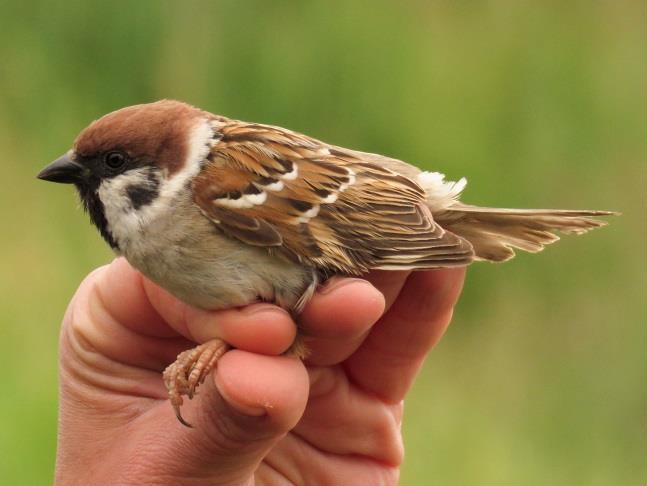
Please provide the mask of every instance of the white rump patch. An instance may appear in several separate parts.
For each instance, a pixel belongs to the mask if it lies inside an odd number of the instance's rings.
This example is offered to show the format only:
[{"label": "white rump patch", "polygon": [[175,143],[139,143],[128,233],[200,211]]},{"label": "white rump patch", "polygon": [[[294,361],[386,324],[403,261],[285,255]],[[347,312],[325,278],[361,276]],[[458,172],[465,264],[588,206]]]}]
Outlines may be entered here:
[{"label": "white rump patch", "polygon": [[438,172],[429,172],[425,171],[418,174],[416,181],[426,192],[429,205],[432,210],[444,209],[452,205],[457,202],[467,183],[466,178],[462,178],[458,181],[445,181],[445,175]]}]

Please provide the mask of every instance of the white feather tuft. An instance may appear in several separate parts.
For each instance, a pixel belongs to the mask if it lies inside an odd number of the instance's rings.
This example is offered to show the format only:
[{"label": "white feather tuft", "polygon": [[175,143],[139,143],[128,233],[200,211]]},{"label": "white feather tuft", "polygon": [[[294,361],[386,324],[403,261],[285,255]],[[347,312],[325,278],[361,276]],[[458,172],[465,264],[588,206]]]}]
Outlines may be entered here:
[{"label": "white feather tuft", "polygon": [[464,177],[457,181],[445,181],[445,175],[438,172],[429,172],[425,171],[417,175],[417,183],[426,191],[429,205],[432,210],[437,210],[444,209],[456,203],[458,200],[468,181]]}]

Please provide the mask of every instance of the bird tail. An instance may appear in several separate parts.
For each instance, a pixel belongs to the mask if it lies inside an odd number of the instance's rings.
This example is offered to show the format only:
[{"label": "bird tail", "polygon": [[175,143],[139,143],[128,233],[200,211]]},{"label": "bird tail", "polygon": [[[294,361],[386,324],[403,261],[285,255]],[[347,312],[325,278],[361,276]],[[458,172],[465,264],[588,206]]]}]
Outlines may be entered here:
[{"label": "bird tail", "polygon": [[541,251],[545,246],[560,239],[554,232],[569,234],[581,234],[598,227],[605,226],[608,222],[593,218],[619,214],[610,211],[574,210],[549,210],[488,208],[466,205],[457,202],[434,214],[436,221],[444,228],[469,241],[473,247],[476,259],[494,262],[501,262],[511,259],[515,254],[514,250],[518,249],[533,253]]}]

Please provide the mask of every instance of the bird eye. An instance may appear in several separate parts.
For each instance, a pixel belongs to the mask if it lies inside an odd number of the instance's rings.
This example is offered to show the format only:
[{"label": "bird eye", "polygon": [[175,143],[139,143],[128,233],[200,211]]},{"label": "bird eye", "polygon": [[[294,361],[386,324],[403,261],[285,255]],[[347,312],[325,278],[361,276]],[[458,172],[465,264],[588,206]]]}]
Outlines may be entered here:
[{"label": "bird eye", "polygon": [[104,159],[105,164],[112,169],[118,169],[125,165],[127,158],[125,154],[121,152],[117,151],[113,151],[105,154]]}]

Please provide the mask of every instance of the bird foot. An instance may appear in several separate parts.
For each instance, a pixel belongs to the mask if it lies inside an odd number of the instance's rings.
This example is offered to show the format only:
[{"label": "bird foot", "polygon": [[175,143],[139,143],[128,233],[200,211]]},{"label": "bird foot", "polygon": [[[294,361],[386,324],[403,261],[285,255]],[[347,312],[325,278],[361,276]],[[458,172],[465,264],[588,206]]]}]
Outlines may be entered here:
[{"label": "bird foot", "polygon": [[180,353],[175,362],[168,366],[163,373],[163,379],[167,389],[170,402],[180,423],[188,427],[193,427],[184,420],[181,414],[180,408],[183,403],[183,395],[191,399],[195,396],[197,388],[205,379],[214,368],[218,360],[230,347],[221,339],[215,339]]}]

